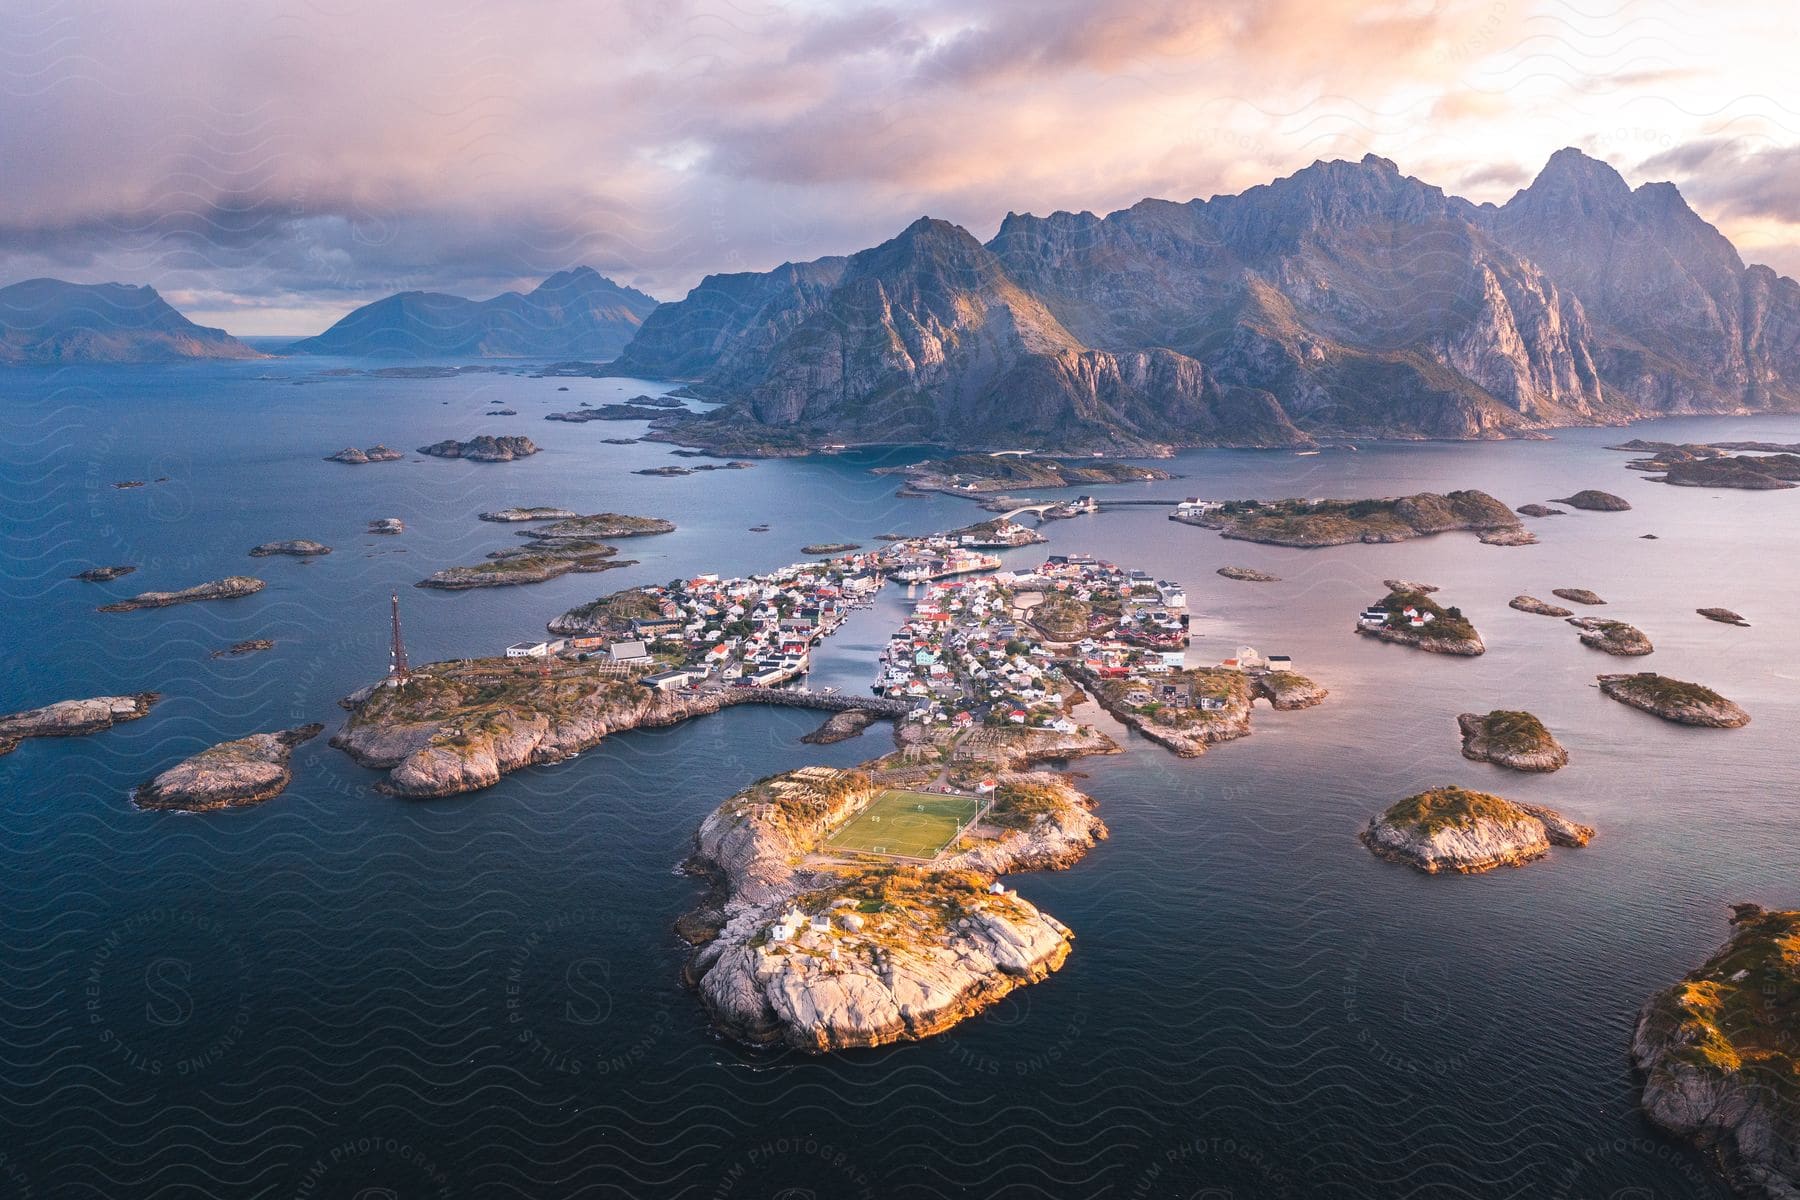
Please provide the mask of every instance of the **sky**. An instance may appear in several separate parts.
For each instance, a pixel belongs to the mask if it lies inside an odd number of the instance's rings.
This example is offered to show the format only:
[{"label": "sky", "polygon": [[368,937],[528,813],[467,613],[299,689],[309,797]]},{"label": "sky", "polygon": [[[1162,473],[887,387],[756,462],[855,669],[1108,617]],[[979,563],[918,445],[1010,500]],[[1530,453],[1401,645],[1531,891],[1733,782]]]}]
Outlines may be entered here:
[{"label": "sky", "polygon": [[1789,0],[1740,0],[1724,5],[1651,0],[789,0],[234,0],[8,0],[0,5],[0,283],[35,276],[150,283],[192,318],[243,335],[313,334],[358,304],[409,288],[487,297],[581,263],[662,299],[678,299],[706,273],[756,269],[875,245],[926,213],[990,237],[1007,211],[1116,210],[1147,196],[1178,200],[1239,191],[1324,159],[1384,155],[1410,174],[1476,200],[1504,201],[1565,144],[1607,159],[1634,184],[1669,179],[1752,260],[1800,277],[1800,95],[1791,82],[1800,8]]}]

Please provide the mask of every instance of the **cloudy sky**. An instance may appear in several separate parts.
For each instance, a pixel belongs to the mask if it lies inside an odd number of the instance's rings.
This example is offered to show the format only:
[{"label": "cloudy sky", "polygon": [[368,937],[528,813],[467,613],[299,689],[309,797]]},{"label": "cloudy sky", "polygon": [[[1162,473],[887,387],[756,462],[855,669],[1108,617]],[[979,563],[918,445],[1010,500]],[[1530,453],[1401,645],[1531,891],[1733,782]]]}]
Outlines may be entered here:
[{"label": "cloudy sky", "polygon": [[1790,59],[1800,26],[1792,0],[1739,0],[1729,5],[1643,0],[792,0],[25,0],[0,5],[0,283],[35,275],[153,283],[194,318],[244,334],[313,333],[358,303],[411,287],[487,296],[580,262],[669,300],[709,272],[750,269],[869,246],[927,212],[989,237],[1006,211],[1114,210],[1149,194],[1178,200],[1240,190],[1324,158],[1382,154],[1415,175],[1476,199],[1505,200],[1560,146],[1574,144],[1611,161],[1634,183],[1669,178],[1752,259],[1800,276],[1800,113]]}]

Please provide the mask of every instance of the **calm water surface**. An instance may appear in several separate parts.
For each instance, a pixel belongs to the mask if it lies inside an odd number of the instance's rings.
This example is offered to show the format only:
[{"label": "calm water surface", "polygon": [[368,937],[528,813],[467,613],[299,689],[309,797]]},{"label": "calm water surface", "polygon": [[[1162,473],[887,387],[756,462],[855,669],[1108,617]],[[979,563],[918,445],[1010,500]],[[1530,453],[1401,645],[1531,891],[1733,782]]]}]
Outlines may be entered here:
[{"label": "calm water surface", "polygon": [[[518,773],[483,793],[420,804],[388,798],[322,738],[295,755],[296,784],[263,808],[198,817],[133,812],[127,790],[181,757],[227,737],[342,716],[333,702],[384,669],[387,592],[399,587],[415,660],[492,652],[598,592],[704,570],[752,572],[793,560],[804,543],[961,524],[981,514],[957,499],[903,500],[867,467],[907,457],[863,454],[659,480],[629,472],[675,461],[664,444],[602,445],[641,424],[542,422],[542,413],[663,389],[631,380],[320,378],[326,362],[0,373],[0,711],[86,695],[154,688],[166,697],[149,718],[90,738],[28,743],[0,763],[0,1194],[27,1196],[1210,1197],[1723,1197],[1710,1168],[1637,1118],[1626,1048],[1636,1006],[1723,940],[1728,902],[1799,903],[1796,494],[1685,491],[1645,484],[1602,447],[1629,434],[1580,429],[1543,443],[1372,445],[1355,454],[1188,452],[1173,462],[1184,478],[1106,496],[1362,496],[1479,486],[1514,505],[1596,486],[1627,495],[1635,510],[1533,521],[1540,546],[1490,548],[1465,535],[1311,553],[1228,542],[1144,508],[1050,525],[1051,551],[1092,551],[1187,583],[1199,662],[1251,645],[1291,656],[1333,696],[1307,713],[1256,712],[1256,736],[1183,762],[1112,727],[1128,753],[1078,764],[1113,836],[1076,870],[1017,882],[1079,935],[1067,968],[944,1038],[825,1059],[747,1051],[716,1040],[678,976],[683,952],[670,927],[697,892],[675,869],[701,816],[752,779],[806,763],[851,764],[886,748],[884,728],[833,747],[805,747],[806,715],[753,709],[613,739],[569,764]],[[1449,781],[1552,804],[1600,828],[1592,847],[1482,878],[1430,879],[1371,858],[1353,833],[1393,798]],[[475,514],[513,503],[668,516],[678,533],[622,544],[637,566],[530,587],[444,595],[407,585],[515,539]],[[1604,699],[1589,685],[1598,671],[1635,668],[1581,647],[1567,624],[1507,609],[1511,595],[1590,586],[1658,645],[1640,666],[1718,686],[1755,715],[1745,731],[1682,730]],[[1353,614],[1394,574],[1437,583],[1487,637],[1486,657],[1452,660],[1354,638]],[[1454,714],[1499,706],[1535,710],[1574,752],[1574,764],[1549,778],[1505,774],[1459,757]],[[480,432],[529,434],[545,453],[505,466],[435,460],[347,468],[320,459],[346,444],[412,447]],[[822,650],[814,682],[862,689],[905,597],[893,587]],[[243,572],[270,584],[243,601],[102,616],[105,598]],[[1632,435],[1800,440],[1800,418],[1650,422]],[[246,559],[250,545],[296,536],[337,547],[317,561]],[[119,561],[141,569],[110,586],[69,581],[76,569]],[[1281,584],[1236,584],[1213,573],[1230,562],[1273,570]],[[210,652],[246,637],[274,637],[275,651],[227,661]],[[1744,612],[1748,630],[1702,621],[1708,604]],[[402,537],[364,535],[368,519],[403,517]]]}]

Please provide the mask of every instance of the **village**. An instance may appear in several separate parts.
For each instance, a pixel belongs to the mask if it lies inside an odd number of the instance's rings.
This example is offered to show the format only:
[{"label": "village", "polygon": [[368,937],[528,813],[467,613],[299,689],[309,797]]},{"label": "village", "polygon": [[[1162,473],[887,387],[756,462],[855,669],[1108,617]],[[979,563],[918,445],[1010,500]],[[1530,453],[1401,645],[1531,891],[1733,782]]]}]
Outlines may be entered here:
[{"label": "village", "polygon": [[508,659],[613,664],[656,692],[704,686],[777,687],[797,680],[811,669],[811,650],[838,629],[850,612],[870,604],[888,576],[910,584],[995,570],[1001,561],[987,549],[1015,547],[1045,540],[1033,530],[1006,520],[992,520],[945,534],[893,539],[886,548],[788,565],[766,574],[725,578],[714,572],[616,593],[557,619],[552,625],[581,629],[557,638],[515,642],[504,649]]},{"label": "village", "polygon": [[1189,601],[1182,584],[1083,554],[1051,555],[1032,569],[1003,569],[993,550],[1044,541],[1038,532],[1001,517],[943,535],[892,538],[886,547],[793,564],[748,578],[708,574],[614,593],[552,622],[568,636],[514,643],[504,653],[511,659],[608,665],[653,691],[792,686],[809,673],[813,649],[838,630],[850,613],[871,603],[889,578],[906,586],[914,608],[880,653],[872,691],[883,699],[906,703],[906,723],[923,727],[930,742],[950,746],[1032,734],[1045,737],[1090,735],[1070,714],[1088,692],[1115,716],[1168,745],[1159,734],[1237,720],[1247,695],[1270,690],[1261,680],[1284,674],[1301,684],[1290,657],[1244,646],[1216,665],[1190,665]]}]

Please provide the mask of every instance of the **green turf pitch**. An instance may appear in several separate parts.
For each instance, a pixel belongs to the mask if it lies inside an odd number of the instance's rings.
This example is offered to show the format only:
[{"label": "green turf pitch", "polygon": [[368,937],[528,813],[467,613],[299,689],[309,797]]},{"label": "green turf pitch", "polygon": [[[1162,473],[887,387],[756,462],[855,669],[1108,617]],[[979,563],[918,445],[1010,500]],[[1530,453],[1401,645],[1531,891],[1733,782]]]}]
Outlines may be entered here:
[{"label": "green turf pitch", "polygon": [[830,849],[927,859],[935,856],[955,838],[958,828],[976,815],[981,803],[971,797],[892,790],[882,793],[827,840]]}]

